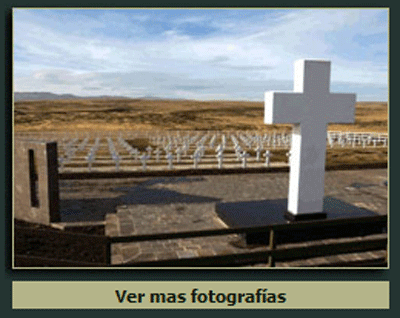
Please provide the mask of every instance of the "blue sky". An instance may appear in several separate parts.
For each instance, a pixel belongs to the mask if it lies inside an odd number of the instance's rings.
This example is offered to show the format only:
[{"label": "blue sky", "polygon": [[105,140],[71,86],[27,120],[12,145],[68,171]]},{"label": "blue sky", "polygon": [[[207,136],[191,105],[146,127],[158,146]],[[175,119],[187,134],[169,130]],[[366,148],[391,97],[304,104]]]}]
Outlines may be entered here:
[{"label": "blue sky", "polygon": [[98,95],[118,95],[136,98],[146,96],[203,100],[239,100],[262,101],[266,90],[293,90],[293,64],[295,60],[305,58],[320,58],[332,61],[331,78],[331,92],[356,92],[358,101],[388,101],[388,9],[362,9],[95,9],[13,9],[13,24],[14,92],[36,91],[73,94],[85,96]]}]

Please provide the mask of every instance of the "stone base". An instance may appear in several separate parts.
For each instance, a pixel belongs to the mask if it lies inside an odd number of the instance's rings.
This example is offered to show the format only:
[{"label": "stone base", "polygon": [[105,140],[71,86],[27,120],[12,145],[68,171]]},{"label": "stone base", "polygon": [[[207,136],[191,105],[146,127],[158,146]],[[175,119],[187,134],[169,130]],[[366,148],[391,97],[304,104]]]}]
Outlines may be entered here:
[{"label": "stone base", "polygon": [[326,212],[322,212],[305,214],[294,214],[288,211],[285,211],[284,214],[285,218],[289,220],[290,221],[306,221],[315,220],[326,219],[327,215],[327,213]]},{"label": "stone base", "polygon": [[[216,204],[216,212],[223,222],[230,227],[254,227],[292,223],[299,222],[311,222],[323,219],[327,221],[340,218],[343,219],[349,219],[363,217],[370,217],[378,215],[377,213],[351,205],[335,198],[328,197],[324,199],[323,212],[306,215],[296,216],[287,212],[287,200],[283,199],[260,201],[223,203]],[[345,224],[341,225],[304,230],[294,229],[278,231],[275,240],[277,244],[301,242],[306,241],[345,237],[351,237],[381,233],[386,231],[386,226],[379,224]],[[241,234],[241,240],[234,245],[246,247],[250,247],[254,245],[265,244],[269,243],[269,232]]]}]

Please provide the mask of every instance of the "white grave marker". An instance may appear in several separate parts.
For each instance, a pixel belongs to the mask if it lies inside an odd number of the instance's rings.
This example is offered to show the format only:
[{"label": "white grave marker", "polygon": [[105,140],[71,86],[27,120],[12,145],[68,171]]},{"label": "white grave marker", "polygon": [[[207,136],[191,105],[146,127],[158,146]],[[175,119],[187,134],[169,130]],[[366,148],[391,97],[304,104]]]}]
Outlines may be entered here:
[{"label": "white grave marker", "polygon": [[250,154],[245,151],[243,151],[239,156],[242,161],[242,168],[246,168],[247,166],[247,159],[250,158]]},{"label": "white grave marker", "polygon": [[194,164],[194,168],[197,169],[198,167],[198,163],[200,162],[201,158],[201,150],[197,149],[192,156]]},{"label": "white grave marker", "polygon": [[146,147],[147,154],[150,158],[151,156],[151,155],[153,148],[149,145],[150,146]]},{"label": "white grave marker", "polygon": [[177,159],[177,163],[179,163],[181,159],[181,157],[183,153],[183,151],[181,147],[178,147],[176,150]]},{"label": "white grave marker", "polygon": [[270,159],[272,155],[270,151],[271,150],[266,150],[263,156],[266,158],[265,163],[266,167],[269,167],[270,165]]},{"label": "white grave marker", "polygon": [[265,116],[264,120],[266,124],[289,123],[293,124],[290,169],[288,206],[288,212],[295,216],[323,212],[324,181],[326,145],[326,132],[328,123],[353,123],[356,94],[346,94],[330,93],[330,62],[318,60],[300,60],[295,62],[294,77],[294,92],[277,92],[271,91],[265,93]]},{"label": "white grave marker", "polygon": [[222,169],[223,165],[223,163],[224,155],[223,150],[222,150],[218,151],[218,152],[216,156],[218,161],[218,169]]},{"label": "white grave marker", "polygon": [[174,157],[172,153],[168,152],[167,151],[166,158],[168,162],[168,169],[171,170],[173,169],[173,163]]},{"label": "white grave marker", "polygon": [[262,149],[263,148],[259,145],[258,145],[255,150],[256,152],[256,161],[259,162],[260,160],[260,156]]},{"label": "white grave marker", "polygon": [[142,162],[142,167],[143,171],[146,171],[147,167],[147,159],[148,161],[151,157],[151,156],[145,153],[143,153],[143,154],[140,158],[141,164]]},{"label": "white grave marker", "polygon": [[218,153],[222,151],[223,153],[224,149],[224,148],[222,144],[219,144],[215,151]]},{"label": "white grave marker", "polygon": [[160,158],[161,151],[158,147],[154,152],[156,156],[156,162],[159,162]]}]

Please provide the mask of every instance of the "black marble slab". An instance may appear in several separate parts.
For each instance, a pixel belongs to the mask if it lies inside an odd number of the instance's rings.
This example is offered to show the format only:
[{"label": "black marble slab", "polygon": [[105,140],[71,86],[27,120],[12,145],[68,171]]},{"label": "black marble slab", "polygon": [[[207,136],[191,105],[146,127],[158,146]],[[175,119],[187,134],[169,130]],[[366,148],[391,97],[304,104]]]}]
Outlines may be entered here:
[{"label": "black marble slab", "polygon": [[[325,239],[331,238],[360,236],[385,232],[386,227],[381,224],[349,223],[343,222],[343,224],[332,226],[328,226],[330,220],[338,219],[349,220],[357,218],[370,217],[379,215],[372,211],[349,204],[341,200],[331,197],[324,198],[323,210],[320,215],[315,215],[314,218],[307,218],[303,220],[291,219],[287,217],[287,199],[281,199],[257,201],[237,202],[220,203],[216,204],[216,212],[222,221],[229,227],[255,227],[271,225],[288,224],[294,224],[300,222],[321,222],[321,220],[327,221],[327,227],[318,227],[310,229],[287,229],[279,231],[276,236],[276,243],[286,243]],[[249,233],[242,236],[247,245],[258,244],[268,244],[269,238],[269,233],[265,232]]]}]

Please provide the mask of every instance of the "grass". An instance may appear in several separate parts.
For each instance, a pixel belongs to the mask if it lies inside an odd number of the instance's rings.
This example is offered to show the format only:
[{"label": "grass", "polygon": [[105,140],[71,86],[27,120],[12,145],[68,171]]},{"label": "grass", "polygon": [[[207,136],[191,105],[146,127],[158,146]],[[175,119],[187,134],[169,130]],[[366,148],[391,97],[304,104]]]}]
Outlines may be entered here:
[{"label": "grass", "polygon": [[[265,131],[273,129],[282,130],[289,130],[291,125],[267,125],[263,124],[264,116],[264,106],[262,102],[217,101],[163,100],[125,99],[109,100],[105,99],[93,100],[82,99],[81,100],[27,101],[16,102],[14,106],[14,131],[92,131],[139,130],[250,130]],[[328,130],[355,131],[370,131],[386,133],[388,129],[388,108],[387,103],[379,102],[357,102],[355,116],[355,124],[342,125],[332,124],[328,126]]]}]

